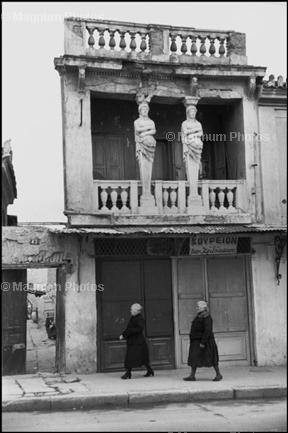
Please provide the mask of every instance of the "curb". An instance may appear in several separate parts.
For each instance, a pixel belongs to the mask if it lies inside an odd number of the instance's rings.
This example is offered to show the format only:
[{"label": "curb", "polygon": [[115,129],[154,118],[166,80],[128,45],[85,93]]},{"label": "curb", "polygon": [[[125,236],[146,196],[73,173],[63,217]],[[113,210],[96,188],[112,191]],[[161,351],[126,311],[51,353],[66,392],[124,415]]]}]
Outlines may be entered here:
[{"label": "curb", "polygon": [[20,412],[43,411],[86,410],[100,408],[112,409],[119,408],[126,408],[151,405],[185,402],[229,400],[254,399],[277,398],[282,398],[287,396],[287,387],[271,386],[267,387],[231,388],[210,391],[190,390],[145,392],[126,392],[115,394],[97,394],[67,395],[20,398],[13,400],[2,402],[2,412]]}]

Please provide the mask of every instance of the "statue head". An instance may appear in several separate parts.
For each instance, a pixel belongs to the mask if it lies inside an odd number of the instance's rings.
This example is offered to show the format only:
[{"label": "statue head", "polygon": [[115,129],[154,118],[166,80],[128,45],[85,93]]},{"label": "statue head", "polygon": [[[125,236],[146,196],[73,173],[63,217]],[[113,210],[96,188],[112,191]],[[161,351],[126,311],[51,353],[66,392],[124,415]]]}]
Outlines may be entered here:
[{"label": "statue head", "polygon": [[139,104],[138,109],[139,114],[145,117],[148,116],[149,110],[149,106],[148,102],[144,101]]},{"label": "statue head", "polygon": [[191,120],[195,119],[197,111],[197,109],[195,105],[188,105],[186,109],[186,113],[187,119],[193,119]]}]

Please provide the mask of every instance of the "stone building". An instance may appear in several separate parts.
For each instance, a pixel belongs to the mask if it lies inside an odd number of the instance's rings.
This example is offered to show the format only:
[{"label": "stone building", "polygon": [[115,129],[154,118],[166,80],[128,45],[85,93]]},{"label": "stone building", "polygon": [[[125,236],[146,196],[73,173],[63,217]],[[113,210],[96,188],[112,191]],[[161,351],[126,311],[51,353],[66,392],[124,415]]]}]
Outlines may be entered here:
[{"label": "stone building", "polygon": [[[128,318],[130,305],[136,301],[143,305],[152,364],[156,368],[179,368],[187,366],[190,323],[194,316],[196,300],[207,300],[214,322],[214,329],[222,364],[259,365],[281,364],[286,362],[286,212],[285,167],[286,89],[280,78],[278,87],[263,84],[266,68],[248,65],[244,33],[112,21],[68,18],[64,22],[64,55],[53,60],[60,75],[62,96],[65,214],[69,220],[66,226],[38,227],[38,245],[27,226],[21,247],[22,261],[39,266],[55,258],[54,265],[58,268],[61,291],[57,286],[56,317],[58,336],[56,348],[59,369],[80,372],[122,370],[126,343],[118,339]],[[13,264],[14,235],[9,231],[6,261]]]}]

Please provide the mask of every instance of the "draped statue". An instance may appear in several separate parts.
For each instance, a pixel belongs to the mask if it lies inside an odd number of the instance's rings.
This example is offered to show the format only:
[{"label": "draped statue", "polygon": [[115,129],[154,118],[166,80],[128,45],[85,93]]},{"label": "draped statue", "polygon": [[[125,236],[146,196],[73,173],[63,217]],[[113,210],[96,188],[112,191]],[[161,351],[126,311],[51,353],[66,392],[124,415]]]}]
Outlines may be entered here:
[{"label": "draped statue", "polygon": [[149,103],[152,95],[145,97],[143,93],[138,93],[137,97],[139,117],[134,122],[134,126],[136,149],[136,157],[139,165],[140,177],[142,185],[142,195],[140,198],[140,206],[146,208],[149,214],[149,210],[155,212],[155,200],[151,193],[151,185],[152,171],[156,145],[156,141],[153,136],[156,134],[155,122],[149,118]]},{"label": "draped statue", "polygon": [[187,119],[182,123],[181,130],[181,136],[183,147],[183,159],[185,163],[187,178],[189,185],[188,207],[195,205],[200,206],[202,205],[201,196],[198,195],[198,177],[201,159],[203,144],[201,137],[203,136],[202,124],[196,120],[197,109],[195,105],[190,104],[186,106],[186,115]]}]

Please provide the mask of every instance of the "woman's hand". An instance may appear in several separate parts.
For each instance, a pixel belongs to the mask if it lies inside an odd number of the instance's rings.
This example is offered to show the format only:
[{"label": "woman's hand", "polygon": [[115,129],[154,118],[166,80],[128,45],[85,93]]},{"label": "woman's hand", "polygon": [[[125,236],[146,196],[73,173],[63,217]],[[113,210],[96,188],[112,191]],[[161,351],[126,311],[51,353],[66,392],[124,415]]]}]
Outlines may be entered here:
[{"label": "woman's hand", "polygon": [[205,348],[205,345],[201,343],[200,342],[200,347],[201,349]]},{"label": "woman's hand", "polygon": [[124,338],[122,334],[119,336],[119,340],[123,340]]}]

